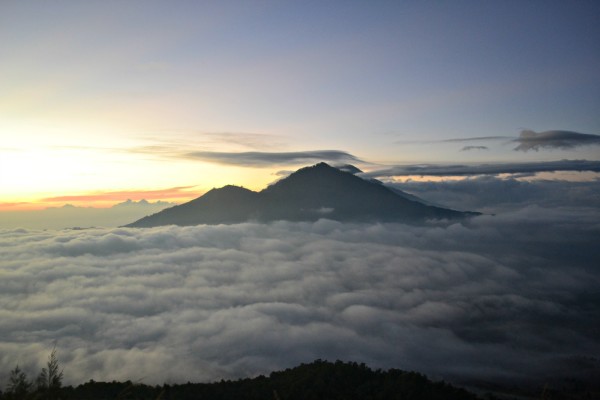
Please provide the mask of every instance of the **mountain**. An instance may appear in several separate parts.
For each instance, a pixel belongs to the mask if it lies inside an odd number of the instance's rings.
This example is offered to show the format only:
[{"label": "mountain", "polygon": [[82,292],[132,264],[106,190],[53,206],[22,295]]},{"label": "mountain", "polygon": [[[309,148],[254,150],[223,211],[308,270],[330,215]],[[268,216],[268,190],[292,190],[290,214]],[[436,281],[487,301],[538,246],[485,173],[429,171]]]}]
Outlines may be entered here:
[{"label": "mountain", "polygon": [[126,227],[149,227],[165,225],[229,224],[250,221],[267,222],[277,220],[300,221],[313,221],[322,218],[351,222],[396,222],[417,223],[429,220],[460,219],[479,214],[472,212],[463,212],[430,205],[409,194],[387,187],[378,181],[366,180],[354,175],[355,171],[345,165],[343,169],[334,168],[325,163],[320,163],[310,167],[302,168],[258,193],[244,188],[230,185],[217,189],[213,189],[202,196],[187,203],[169,208],[131,223]]},{"label": "mountain", "polygon": [[163,207],[163,208],[176,205],[176,203],[167,202],[163,201],[150,202],[145,199],[142,199],[136,202],[136,201],[129,199],[125,201],[114,205],[110,208],[121,208],[144,207]]}]

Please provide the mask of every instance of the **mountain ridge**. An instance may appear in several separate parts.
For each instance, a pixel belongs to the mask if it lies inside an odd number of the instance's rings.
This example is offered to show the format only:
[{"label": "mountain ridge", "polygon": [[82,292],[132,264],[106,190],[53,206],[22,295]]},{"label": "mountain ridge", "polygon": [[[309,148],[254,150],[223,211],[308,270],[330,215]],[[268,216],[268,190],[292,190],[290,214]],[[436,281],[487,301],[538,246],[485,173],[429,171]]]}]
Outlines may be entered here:
[{"label": "mountain ridge", "polygon": [[431,205],[411,195],[398,193],[398,189],[392,189],[377,181],[366,180],[355,175],[354,171],[346,166],[342,169],[336,168],[322,162],[314,165],[302,168],[258,192],[232,185],[212,189],[202,196],[180,205],[169,208],[126,225],[126,227],[148,227],[166,225],[231,224],[251,221],[268,222],[277,220],[300,221],[313,221],[323,217],[344,222],[398,222],[417,223],[429,220],[451,220],[462,219],[479,213],[458,211]]}]

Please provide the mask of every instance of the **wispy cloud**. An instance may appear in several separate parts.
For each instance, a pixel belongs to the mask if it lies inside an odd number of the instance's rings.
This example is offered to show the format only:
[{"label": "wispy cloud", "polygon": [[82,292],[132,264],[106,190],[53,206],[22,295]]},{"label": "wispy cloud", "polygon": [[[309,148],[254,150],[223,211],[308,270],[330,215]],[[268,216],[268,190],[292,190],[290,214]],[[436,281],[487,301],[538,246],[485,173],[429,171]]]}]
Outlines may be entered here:
[{"label": "wispy cloud", "polygon": [[[234,147],[245,150],[272,150],[279,149],[285,146],[285,137],[280,135],[264,133],[246,132],[209,132],[193,130],[179,129],[164,129],[159,131],[160,136],[149,136],[146,139],[158,145],[158,147],[175,148],[182,149],[192,147],[209,149],[220,148],[224,146],[230,147]],[[164,139],[165,135],[169,137],[168,141]]]},{"label": "wispy cloud", "polygon": [[439,165],[440,164],[395,166],[380,170],[370,171],[360,175],[373,178],[391,176],[425,175],[436,176],[452,176],[485,175],[510,174],[563,171],[587,171],[600,172],[600,161],[578,160],[563,160],[559,161],[538,162],[526,163],[510,163],[490,164],[468,165],[453,164]]},{"label": "wispy cloud", "polygon": [[190,152],[183,155],[187,158],[203,161],[229,165],[248,166],[260,167],[265,166],[297,164],[320,161],[341,162],[361,162],[361,160],[353,155],[344,151],[332,150],[318,150],[314,151],[278,152],[222,152],[202,151]]},{"label": "wispy cloud", "polygon": [[249,149],[258,150],[281,148],[284,144],[283,136],[262,133],[240,132],[211,132],[201,134],[207,142],[232,144],[245,147]]},{"label": "wispy cloud", "polygon": [[0,202],[0,210],[9,209],[16,207],[23,207],[21,206],[32,204],[29,202]]},{"label": "wispy cloud", "polygon": [[537,132],[530,130],[523,130],[518,138],[513,141],[520,144],[513,150],[526,152],[530,150],[551,149],[570,149],[581,146],[600,145],[600,135],[588,134],[562,130],[554,130],[541,132]]},{"label": "wispy cloud", "polygon": [[44,202],[82,202],[105,201],[122,201],[128,199],[139,200],[143,199],[152,200],[157,199],[182,198],[188,198],[198,194],[188,191],[196,186],[182,186],[163,189],[151,190],[114,191],[100,192],[96,192],[87,194],[73,195],[58,196],[41,199]]},{"label": "wispy cloud", "polygon": [[397,141],[394,143],[401,144],[420,144],[443,143],[460,143],[473,142],[492,141],[509,140],[514,139],[514,136],[481,136],[477,137],[459,138],[455,138],[436,140],[407,140]]}]

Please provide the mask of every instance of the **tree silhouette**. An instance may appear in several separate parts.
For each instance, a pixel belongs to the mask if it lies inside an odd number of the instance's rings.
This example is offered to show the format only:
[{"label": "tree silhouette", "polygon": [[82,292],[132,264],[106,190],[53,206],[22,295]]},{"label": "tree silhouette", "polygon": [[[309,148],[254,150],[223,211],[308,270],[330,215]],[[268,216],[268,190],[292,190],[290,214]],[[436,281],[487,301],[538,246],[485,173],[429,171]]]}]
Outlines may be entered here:
[{"label": "tree silhouette", "polygon": [[48,399],[57,399],[58,397],[59,390],[62,386],[63,372],[60,368],[56,354],[56,348],[54,347],[48,358],[47,368],[43,368],[36,381],[38,390],[42,395],[43,398]]},{"label": "tree silhouette", "polygon": [[25,372],[20,369],[18,364],[14,369],[10,371],[10,375],[6,393],[8,396],[8,398],[21,399],[25,398],[29,394],[32,387],[33,383],[28,380]]}]

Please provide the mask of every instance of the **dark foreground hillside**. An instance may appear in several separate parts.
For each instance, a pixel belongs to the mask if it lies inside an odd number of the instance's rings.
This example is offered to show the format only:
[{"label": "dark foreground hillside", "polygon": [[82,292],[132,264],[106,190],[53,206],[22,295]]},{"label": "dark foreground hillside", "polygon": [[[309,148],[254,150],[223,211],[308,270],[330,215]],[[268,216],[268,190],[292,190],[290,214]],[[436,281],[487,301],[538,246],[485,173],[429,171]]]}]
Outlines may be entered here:
[{"label": "dark foreground hillside", "polygon": [[[255,378],[211,383],[191,383],[175,385],[151,386],[129,382],[98,382],[90,381],[76,387],[63,387],[53,394],[53,399],[102,400],[127,399],[152,400],[159,399],[163,400],[212,399],[261,400],[272,399],[277,400],[346,399],[386,399],[438,399],[442,400],[463,399],[477,399],[476,395],[442,382],[432,382],[422,374],[394,369],[384,371],[371,369],[363,364],[325,361],[318,360],[309,364],[303,364],[294,368],[272,373],[267,377],[261,376]],[[8,395],[0,396],[1,400],[15,398]]]}]

